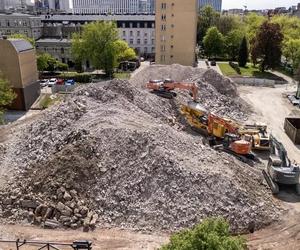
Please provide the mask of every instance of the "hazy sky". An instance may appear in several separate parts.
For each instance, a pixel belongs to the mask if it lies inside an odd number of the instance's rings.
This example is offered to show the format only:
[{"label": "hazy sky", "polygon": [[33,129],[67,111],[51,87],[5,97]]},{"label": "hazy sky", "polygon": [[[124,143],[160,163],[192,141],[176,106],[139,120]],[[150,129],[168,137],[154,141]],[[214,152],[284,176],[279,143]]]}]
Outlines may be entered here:
[{"label": "hazy sky", "polygon": [[289,7],[293,5],[297,5],[300,1],[300,0],[223,0],[222,7],[223,9],[238,8],[243,8],[243,5],[247,6],[248,10],[255,9],[269,9],[277,7]]}]

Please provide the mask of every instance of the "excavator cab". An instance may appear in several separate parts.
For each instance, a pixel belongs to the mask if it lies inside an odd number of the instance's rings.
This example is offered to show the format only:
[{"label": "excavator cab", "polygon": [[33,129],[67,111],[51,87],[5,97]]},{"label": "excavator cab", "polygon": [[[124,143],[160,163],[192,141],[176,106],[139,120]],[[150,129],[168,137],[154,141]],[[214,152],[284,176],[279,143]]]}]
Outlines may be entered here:
[{"label": "excavator cab", "polygon": [[231,150],[235,153],[241,155],[249,155],[251,152],[251,142],[247,141],[248,140],[242,139],[239,135],[227,133],[224,135],[223,144],[224,148],[227,148]]}]

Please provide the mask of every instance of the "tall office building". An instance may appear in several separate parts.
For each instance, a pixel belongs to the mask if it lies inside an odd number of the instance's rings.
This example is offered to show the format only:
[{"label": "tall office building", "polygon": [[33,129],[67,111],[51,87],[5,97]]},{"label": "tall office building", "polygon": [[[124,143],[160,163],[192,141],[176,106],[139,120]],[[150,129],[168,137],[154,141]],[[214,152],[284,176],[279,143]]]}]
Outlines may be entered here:
[{"label": "tall office building", "polygon": [[139,13],[141,13],[154,14],[155,12],[155,0],[139,0]]},{"label": "tall office building", "polygon": [[201,8],[207,5],[211,5],[216,11],[221,12],[222,8],[222,0],[198,0],[198,8]]},{"label": "tall office building", "polygon": [[161,64],[172,64],[177,63],[182,65],[191,66],[195,65],[196,45],[197,13],[197,0],[156,0],[156,15],[155,19],[156,25],[156,31],[155,35],[156,39],[156,63]]},{"label": "tall office building", "polygon": [[73,0],[73,10],[74,14],[134,14],[139,13],[140,1],[141,0]]},{"label": "tall office building", "polygon": [[23,1],[19,0],[0,0],[0,10],[4,10],[11,9],[21,8],[22,6]]}]

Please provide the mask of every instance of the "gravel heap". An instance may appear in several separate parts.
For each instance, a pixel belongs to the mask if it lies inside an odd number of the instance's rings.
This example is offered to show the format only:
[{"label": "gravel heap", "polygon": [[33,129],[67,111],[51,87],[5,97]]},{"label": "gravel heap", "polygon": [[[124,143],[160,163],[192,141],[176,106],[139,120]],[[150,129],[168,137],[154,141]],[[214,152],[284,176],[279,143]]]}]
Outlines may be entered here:
[{"label": "gravel heap", "polygon": [[[230,118],[243,121],[247,120],[250,107],[238,96],[236,84],[231,79],[222,76],[212,69],[207,70],[175,64],[166,66],[164,65],[152,65],[143,69],[134,76],[130,81],[134,85],[140,87],[144,87],[149,80],[160,79],[165,79],[169,78],[179,82],[196,82],[199,86],[199,100],[201,104],[211,112]],[[186,92],[176,90],[177,92],[181,92],[185,98],[180,101],[185,101],[190,98]]]},{"label": "gravel heap", "polygon": [[178,114],[179,105],[176,100],[166,100],[134,86],[127,81],[114,80],[103,84],[90,84],[79,88],[63,102],[47,110],[33,122],[22,129],[10,142],[3,146],[5,154],[0,164],[0,168],[10,168],[14,175],[0,193],[0,215],[4,221],[17,222],[26,219],[30,222],[53,228],[64,226],[74,228],[83,227],[85,231],[98,225],[104,227],[117,227],[151,231],[152,230],[173,231],[192,226],[208,216],[223,216],[228,219],[234,232],[247,232],[254,225],[258,229],[279,218],[280,210],[262,179],[260,171],[243,164],[230,155],[218,152],[202,144],[201,137],[186,132],[172,118]]}]

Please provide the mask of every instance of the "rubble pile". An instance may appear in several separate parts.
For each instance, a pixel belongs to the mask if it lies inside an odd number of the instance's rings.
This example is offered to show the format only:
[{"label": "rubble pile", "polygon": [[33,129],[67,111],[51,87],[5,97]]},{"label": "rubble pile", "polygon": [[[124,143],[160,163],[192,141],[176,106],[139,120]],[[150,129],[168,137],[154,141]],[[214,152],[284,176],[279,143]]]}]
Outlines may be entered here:
[{"label": "rubble pile", "polygon": [[[203,144],[200,136],[190,134],[171,118],[178,115],[179,103],[175,100],[166,100],[134,86],[127,81],[114,80],[103,83],[95,83],[80,87],[62,103],[52,107],[41,116],[18,133],[4,147],[8,147],[10,153],[4,155],[4,159],[0,164],[0,168],[14,169],[14,174],[0,192],[0,216],[4,221],[13,222],[25,220],[51,228],[61,227],[82,228],[87,230],[96,226],[129,228],[149,231],[154,230],[173,231],[192,226],[208,216],[223,216],[228,219],[234,232],[246,232],[252,224],[258,229],[279,218],[280,210],[266,186],[262,181],[260,171],[245,165],[226,153],[218,152]],[[216,89],[210,86],[211,92]]]},{"label": "rubble pile", "polygon": [[[130,81],[134,86],[144,87],[149,80],[161,79],[165,79],[169,78],[175,81],[182,82],[196,82],[199,86],[199,103],[211,112],[237,120],[247,120],[250,108],[244,101],[240,99],[237,92],[237,88],[234,82],[228,78],[222,76],[212,69],[208,70],[174,64],[169,66],[157,65],[152,65],[143,69],[133,77]],[[186,97],[180,101],[187,101],[189,97],[187,92],[176,90],[176,91],[181,93],[181,95]]]}]

